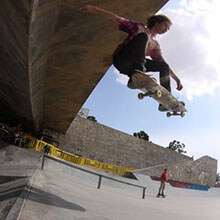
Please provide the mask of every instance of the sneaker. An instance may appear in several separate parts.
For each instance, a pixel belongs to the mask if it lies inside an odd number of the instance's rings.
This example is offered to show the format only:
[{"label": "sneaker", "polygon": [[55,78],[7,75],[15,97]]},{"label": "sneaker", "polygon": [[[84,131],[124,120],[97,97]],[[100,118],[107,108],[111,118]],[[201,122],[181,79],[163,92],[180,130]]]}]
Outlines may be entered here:
[{"label": "sneaker", "polygon": [[144,81],[144,75],[145,75],[142,71],[136,70],[135,70],[133,74],[131,76],[128,82],[127,87],[131,89],[143,88],[144,87],[146,83]]},{"label": "sneaker", "polygon": [[132,80],[131,76],[127,84],[127,87],[131,89],[137,89],[137,88],[132,81]]},{"label": "sneaker", "polygon": [[169,110],[162,105],[160,103],[158,109],[160,111],[167,111]]}]

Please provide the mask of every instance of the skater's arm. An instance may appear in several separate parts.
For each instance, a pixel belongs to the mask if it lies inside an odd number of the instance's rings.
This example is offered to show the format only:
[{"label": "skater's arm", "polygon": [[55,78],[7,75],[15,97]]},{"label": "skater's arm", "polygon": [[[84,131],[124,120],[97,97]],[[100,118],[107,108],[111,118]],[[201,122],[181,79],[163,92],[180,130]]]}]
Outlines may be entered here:
[{"label": "skater's arm", "polygon": [[[163,58],[162,53],[160,48],[160,44],[156,41],[155,40],[156,44],[155,48],[152,49],[154,49],[150,56],[151,56],[152,60],[158,60],[166,63],[165,59]],[[172,70],[170,67],[170,76],[176,81],[177,85],[177,90],[181,90],[183,87],[180,80]]]},{"label": "skater's arm", "polygon": [[170,76],[176,81],[177,85],[177,90],[181,90],[183,87],[180,80],[172,70],[171,68],[170,70]]},{"label": "skater's arm", "polygon": [[[177,85],[177,90],[181,90],[183,87],[180,80],[172,70],[171,68],[170,70],[170,76],[176,81]],[[152,59],[155,60],[153,59],[158,60],[164,62],[166,62],[164,58],[163,58],[161,54],[157,55],[155,58],[155,56],[151,56]]]},{"label": "skater's arm", "polygon": [[85,6],[80,6],[79,9],[81,10],[85,10],[91,13],[104,16],[115,22],[118,22],[120,18],[121,17],[109,11],[93,6],[89,5],[83,5]]}]

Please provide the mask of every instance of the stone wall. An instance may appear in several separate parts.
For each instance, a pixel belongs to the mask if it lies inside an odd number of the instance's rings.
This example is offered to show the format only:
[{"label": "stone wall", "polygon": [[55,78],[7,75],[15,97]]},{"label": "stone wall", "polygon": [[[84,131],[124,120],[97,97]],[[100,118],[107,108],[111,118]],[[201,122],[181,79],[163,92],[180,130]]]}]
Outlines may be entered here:
[{"label": "stone wall", "polygon": [[164,164],[159,165],[152,167],[137,170],[133,171],[134,174],[137,173],[153,176],[160,177],[161,174],[166,167],[168,169],[169,179],[175,180],[183,182],[193,183],[202,185],[211,186],[215,186],[217,169],[217,160],[208,156],[204,156],[194,161],[190,160],[186,160],[186,159],[175,162]]},{"label": "stone wall", "polygon": [[113,129],[92,121],[77,116],[71,125],[66,134],[61,142],[61,148],[66,151],[71,152],[86,157],[103,162],[134,168],[144,168],[166,163],[168,163],[185,159],[187,161],[192,161],[192,158],[175,152],[155,144],[124,133]]},{"label": "stone wall", "polygon": [[138,138],[89,120],[81,117],[77,116],[69,128],[66,134],[62,139],[60,148],[66,151],[85,157],[103,162],[124,166],[138,169],[133,172],[136,173],[140,173],[152,176],[160,177],[161,174],[165,167],[169,169],[169,178],[173,180],[204,185],[213,186],[215,185],[215,181],[217,169],[217,160],[208,156],[201,157],[200,159],[194,161],[193,158],[180,154],[153,143]]}]

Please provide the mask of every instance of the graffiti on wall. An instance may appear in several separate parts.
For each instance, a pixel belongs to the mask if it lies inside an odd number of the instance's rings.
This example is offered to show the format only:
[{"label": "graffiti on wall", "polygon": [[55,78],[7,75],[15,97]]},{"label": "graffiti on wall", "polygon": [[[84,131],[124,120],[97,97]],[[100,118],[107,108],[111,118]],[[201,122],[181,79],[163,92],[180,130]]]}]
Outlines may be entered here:
[{"label": "graffiti on wall", "polygon": [[[168,183],[170,183],[170,185],[174,187],[181,188],[196,190],[208,191],[210,187],[211,186],[206,186],[198,184],[194,184],[181,181],[178,181],[170,179],[169,178]],[[150,176],[152,180],[159,181],[162,179],[160,177]]]},{"label": "graffiti on wall", "polygon": [[197,182],[202,185],[209,185],[210,180],[211,176],[211,174],[209,172],[201,171],[198,177],[198,178]]}]

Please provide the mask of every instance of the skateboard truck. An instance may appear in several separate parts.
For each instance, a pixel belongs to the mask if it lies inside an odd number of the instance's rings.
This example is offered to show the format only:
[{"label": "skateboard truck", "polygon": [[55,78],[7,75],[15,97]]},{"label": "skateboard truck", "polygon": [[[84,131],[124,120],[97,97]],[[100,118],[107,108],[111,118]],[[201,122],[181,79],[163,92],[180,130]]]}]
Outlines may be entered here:
[{"label": "skateboard truck", "polygon": [[160,98],[162,95],[162,93],[159,89],[154,92],[139,93],[138,92],[138,97],[141,101],[145,96],[157,96],[155,97]]},{"label": "skateboard truck", "polygon": [[177,113],[179,112],[174,111],[173,113],[169,112],[166,113],[167,118],[168,117],[175,116],[179,116],[184,117],[185,115],[185,113],[183,112]]},{"label": "skateboard truck", "polygon": [[[185,112],[183,112],[173,111],[173,113],[169,112],[168,111],[166,115],[167,117],[176,116],[181,116],[183,118],[185,116]],[[182,101],[179,102],[184,106],[185,106],[185,103]]]}]

